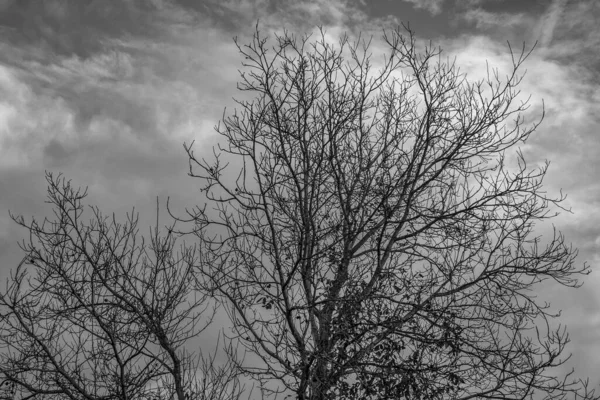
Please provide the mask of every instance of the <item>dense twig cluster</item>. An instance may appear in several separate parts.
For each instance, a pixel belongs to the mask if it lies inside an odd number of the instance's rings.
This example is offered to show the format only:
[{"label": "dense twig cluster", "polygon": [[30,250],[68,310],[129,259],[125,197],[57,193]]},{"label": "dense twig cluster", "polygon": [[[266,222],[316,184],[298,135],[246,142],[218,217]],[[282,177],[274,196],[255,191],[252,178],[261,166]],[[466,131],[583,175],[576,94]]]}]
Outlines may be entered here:
[{"label": "dense twig cluster", "polygon": [[25,222],[24,217],[13,217],[15,221],[29,230],[30,240],[21,247],[27,255],[12,274],[7,287],[0,295],[2,318],[0,322],[0,371],[7,389],[3,398],[109,399],[146,399],[175,398],[179,400],[210,399],[238,399],[241,391],[235,372],[229,365],[217,366],[214,356],[199,358],[185,349],[186,342],[206,328],[214,315],[214,307],[206,296],[195,290],[196,251],[194,247],[183,247],[180,253],[175,252],[175,238],[172,225],[165,236],[160,234],[158,224],[151,233],[149,243],[139,237],[137,214],[128,214],[125,224],[104,216],[98,208],[91,208],[92,220],[84,220],[84,199],[86,192],[72,187],[69,181],[47,174],[48,188],[48,202],[54,206],[55,220]]},{"label": "dense twig cluster", "polygon": [[[262,365],[239,365],[267,387],[291,390],[301,399],[496,398],[561,397],[570,393],[584,394],[585,385],[556,377],[553,368],[565,362],[561,356],[568,340],[565,330],[550,325],[553,315],[546,304],[540,304],[530,290],[546,278],[576,288],[578,275],[588,270],[574,265],[575,252],[558,232],[544,242],[534,234],[535,223],[554,216],[549,211],[564,199],[547,197],[541,186],[548,165],[530,169],[517,148],[540,124],[522,125],[527,103],[517,101],[521,66],[528,52],[513,53],[513,71],[504,78],[491,68],[483,81],[471,82],[430,46],[419,52],[413,32],[396,30],[384,36],[390,51],[381,65],[374,69],[367,41],[342,39],[334,46],[323,32],[317,40],[287,34],[277,37],[273,46],[257,31],[250,44],[237,46],[244,59],[239,89],[255,97],[238,103],[240,107],[217,127],[225,142],[210,161],[196,156],[189,144],[190,175],[202,180],[206,204],[188,212],[201,246],[203,274],[227,306],[240,343],[263,360]],[[230,179],[233,168],[238,179]]]}]

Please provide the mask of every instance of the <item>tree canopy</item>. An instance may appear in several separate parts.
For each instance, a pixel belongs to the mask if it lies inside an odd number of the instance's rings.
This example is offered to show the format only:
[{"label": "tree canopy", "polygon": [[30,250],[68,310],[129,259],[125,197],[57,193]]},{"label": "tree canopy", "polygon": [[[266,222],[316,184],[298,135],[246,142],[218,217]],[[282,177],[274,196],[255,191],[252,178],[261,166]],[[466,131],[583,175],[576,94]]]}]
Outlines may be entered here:
[{"label": "tree canopy", "polygon": [[91,214],[88,220],[84,201],[88,191],[75,187],[63,177],[47,173],[48,203],[53,206],[54,219],[26,221],[23,216],[13,216],[14,220],[29,231],[29,240],[21,244],[26,256],[12,273],[0,297],[0,399],[76,399],[99,400],[154,399],[201,400],[238,400],[243,390],[232,364],[215,364],[215,354],[190,349],[189,341],[208,327],[216,313],[208,295],[196,290],[195,269],[197,256],[195,247],[183,246],[178,253],[172,224],[165,234],[159,229],[157,204],[157,224],[148,237],[139,234],[137,215],[133,210],[124,221],[103,215],[98,207],[90,207]]},{"label": "tree canopy", "polygon": [[537,299],[533,292],[545,279],[576,288],[589,267],[575,263],[576,252],[558,231],[541,239],[535,224],[553,217],[565,197],[550,197],[542,188],[548,165],[529,167],[519,148],[542,122],[524,123],[528,104],[519,97],[520,72],[529,52],[508,52],[513,67],[506,77],[489,67],[486,79],[474,81],[459,72],[458,66],[430,45],[420,49],[412,30],[400,28],[384,34],[387,51],[382,62],[372,59],[369,40],[343,38],[332,44],[325,32],[299,37],[286,32],[270,41],[257,30],[249,44],[237,44],[244,63],[238,88],[245,94],[233,113],[225,114],[217,129],[223,142],[209,159],[197,157],[189,144],[190,175],[202,181],[202,205],[187,213],[199,240],[205,288],[218,294],[229,313],[235,332],[234,339],[264,362],[238,366],[269,388],[294,392],[298,399],[325,399],[560,398],[570,394],[588,396],[585,383],[556,375],[569,337],[564,329],[555,325],[551,308]]}]

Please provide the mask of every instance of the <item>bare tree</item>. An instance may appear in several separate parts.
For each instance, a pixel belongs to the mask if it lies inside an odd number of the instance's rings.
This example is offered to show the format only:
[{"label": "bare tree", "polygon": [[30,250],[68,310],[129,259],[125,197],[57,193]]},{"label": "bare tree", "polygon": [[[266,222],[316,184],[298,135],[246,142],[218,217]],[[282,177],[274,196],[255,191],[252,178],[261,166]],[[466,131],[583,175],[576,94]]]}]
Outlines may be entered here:
[{"label": "bare tree", "polygon": [[16,222],[29,230],[30,240],[21,244],[26,256],[8,280],[6,290],[0,294],[0,372],[3,394],[0,398],[15,399],[176,399],[180,400],[211,399],[233,400],[239,398],[243,390],[231,364],[217,366],[214,356],[190,353],[185,345],[211,323],[215,308],[205,295],[195,290],[194,266],[197,257],[195,248],[182,246],[181,252],[175,252],[176,238],[171,225],[165,235],[160,234],[157,209],[157,221],[148,243],[138,234],[138,216],[131,212],[124,223],[104,216],[97,207],[91,208],[92,219],[86,222],[83,201],[88,191],[72,188],[70,182],[47,173],[48,203],[53,204],[55,220],[39,223],[34,219],[29,223],[22,217],[12,217]]},{"label": "bare tree", "polygon": [[235,339],[262,359],[262,364],[238,365],[268,389],[294,392],[299,399],[376,399],[563,398],[570,394],[593,398],[585,382],[558,375],[568,337],[564,329],[556,326],[550,305],[537,301],[533,291],[545,279],[578,288],[577,276],[587,272],[589,267],[574,265],[576,253],[558,232],[544,239],[536,235],[535,223],[552,217],[564,198],[550,198],[541,188],[548,164],[531,169],[518,148],[540,124],[524,125],[527,102],[518,101],[519,71],[529,52],[510,52],[513,70],[503,79],[497,70],[487,69],[487,80],[471,81],[431,46],[418,51],[415,36],[407,27],[383,34],[389,50],[379,67],[374,69],[367,41],[344,38],[332,45],[323,31],[317,40],[284,33],[271,44],[257,29],[251,43],[237,46],[244,59],[239,89],[254,99],[238,101],[239,109],[224,118],[216,129],[224,140],[211,159],[198,158],[187,144],[191,176],[201,179],[205,204],[187,211],[200,241],[205,282],[226,304],[236,332]]}]

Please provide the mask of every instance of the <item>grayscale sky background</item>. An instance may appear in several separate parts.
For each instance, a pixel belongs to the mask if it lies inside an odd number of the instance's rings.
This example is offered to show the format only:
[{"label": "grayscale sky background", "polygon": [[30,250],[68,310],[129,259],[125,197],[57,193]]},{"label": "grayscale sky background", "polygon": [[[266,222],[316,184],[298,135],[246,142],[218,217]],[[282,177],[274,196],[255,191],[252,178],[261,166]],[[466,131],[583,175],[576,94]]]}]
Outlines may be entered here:
[{"label": "grayscale sky background", "polygon": [[531,116],[540,113],[542,98],[547,112],[543,124],[522,149],[532,164],[552,160],[545,189],[556,196],[562,190],[569,195],[565,204],[574,214],[563,214],[553,222],[580,251],[578,263],[589,262],[594,270],[580,291],[545,286],[542,297],[552,300],[571,332],[571,364],[596,387],[600,384],[600,268],[600,156],[600,0],[257,0],[0,0],[0,277],[5,277],[22,256],[16,242],[26,233],[10,220],[8,211],[27,216],[50,216],[51,209],[44,204],[46,189],[43,171],[62,172],[77,185],[89,186],[88,202],[123,215],[135,205],[140,212],[144,231],[153,218],[156,198],[170,196],[175,211],[196,205],[198,182],[187,176],[187,160],[182,144],[195,140],[195,153],[210,152],[217,139],[213,130],[225,107],[232,110],[241,59],[231,39],[236,35],[242,43],[249,41],[258,18],[263,32],[310,32],[321,24],[333,39],[345,31],[374,36],[374,57],[380,56],[382,28],[408,21],[418,36],[444,48],[444,54],[456,58],[463,72],[479,78],[488,63],[501,69],[510,64],[507,40],[517,49],[539,43],[525,66],[528,71],[520,89],[531,97]]}]

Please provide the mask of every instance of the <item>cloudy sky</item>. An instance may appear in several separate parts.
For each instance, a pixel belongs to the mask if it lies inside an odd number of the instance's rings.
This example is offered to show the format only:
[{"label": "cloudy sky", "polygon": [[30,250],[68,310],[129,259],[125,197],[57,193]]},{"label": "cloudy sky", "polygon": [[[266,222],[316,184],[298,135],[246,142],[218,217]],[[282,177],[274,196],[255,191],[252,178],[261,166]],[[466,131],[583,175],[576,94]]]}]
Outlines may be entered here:
[{"label": "cloudy sky", "polygon": [[533,109],[538,109],[543,99],[547,113],[543,124],[524,148],[531,161],[552,160],[546,187],[550,195],[565,191],[574,214],[564,214],[554,221],[580,251],[578,262],[589,262],[595,270],[580,291],[552,289],[555,307],[564,310],[563,318],[571,332],[572,365],[578,367],[580,375],[591,376],[593,385],[600,384],[596,373],[600,368],[600,281],[600,186],[597,176],[600,172],[600,88],[600,2],[596,0],[110,0],[0,0],[0,276],[5,276],[21,257],[16,243],[26,233],[11,221],[7,212],[40,217],[46,216],[44,170],[63,173],[77,185],[89,186],[89,201],[106,211],[122,213],[136,206],[145,222],[151,219],[156,196],[171,196],[175,209],[194,205],[198,183],[187,176],[187,161],[182,144],[194,140],[196,153],[210,150],[216,140],[213,129],[225,107],[232,108],[241,60],[232,39],[248,40],[258,19],[264,32],[280,32],[283,28],[300,33],[313,31],[320,24],[333,36],[346,32],[374,35],[374,49],[380,48],[381,29],[408,22],[418,36],[442,47],[446,55],[456,57],[462,71],[475,78],[486,65],[503,66],[510,62],[507,41],[515,48],[538,45],[526,64],[528,72],[521,88],[525,94],[531,94]]}]

